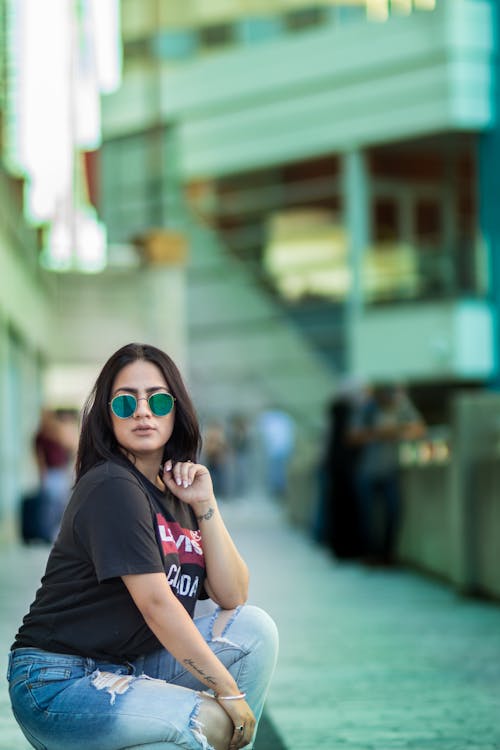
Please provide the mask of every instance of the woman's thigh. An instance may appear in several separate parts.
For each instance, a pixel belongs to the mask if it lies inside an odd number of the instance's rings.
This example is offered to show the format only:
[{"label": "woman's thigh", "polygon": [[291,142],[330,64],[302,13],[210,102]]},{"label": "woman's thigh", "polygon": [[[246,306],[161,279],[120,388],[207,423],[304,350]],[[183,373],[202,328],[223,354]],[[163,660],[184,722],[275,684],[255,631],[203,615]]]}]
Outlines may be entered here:
[{"label": "woman's thigh", "polygon": [[76,659],[55,654],[33,654],[13,663],[10,685],[11,700],[15,717],[32,745],[39,750],[120,750],[151,745],[167,749],[181,747],[191,750],[198,750],[206,746],[197,717],[203,698],[195,691],[142,675],[138,676],[120,673],[122,668],[111,665],[86,671]]}]

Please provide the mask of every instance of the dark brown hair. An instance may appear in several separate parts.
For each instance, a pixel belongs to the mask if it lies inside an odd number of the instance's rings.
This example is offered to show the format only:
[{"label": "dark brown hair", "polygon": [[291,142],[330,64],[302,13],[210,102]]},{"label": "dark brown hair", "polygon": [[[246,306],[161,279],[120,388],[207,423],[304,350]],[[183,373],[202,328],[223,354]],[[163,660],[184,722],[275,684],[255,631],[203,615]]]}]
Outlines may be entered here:
[{"label": "dark brown hair", "polygon": [[151,345],[132,343],[122,347],[110,357],[103,367],[84,406],[82,416],[82,424],[76,462],[76,481],[92,467],[105,460],[124,460],[124,455],[115,437],[112,425],[109,403],[113,384],[120,371],[126,366],[138,360],[149,361],[159,368],[168,384],[170,393],[175,397],[175,419],[173,432],[164,449],[163,462],[168,458],[174,461],[197,460],[201,444],[199,424],[194,408],[179,371],[172,359],[164,352]]}]

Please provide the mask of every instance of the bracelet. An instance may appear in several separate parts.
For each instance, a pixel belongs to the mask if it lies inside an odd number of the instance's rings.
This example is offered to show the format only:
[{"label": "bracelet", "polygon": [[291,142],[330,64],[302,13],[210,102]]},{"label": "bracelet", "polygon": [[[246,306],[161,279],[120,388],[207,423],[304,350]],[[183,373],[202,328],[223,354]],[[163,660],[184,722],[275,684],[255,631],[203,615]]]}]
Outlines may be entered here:
[{"label": "bracelet", "polygon": [[246,692],[239,693],[241,694],[227,696],[215,695],[217,701],[218,700],[228,700],[228,701],[232,700],[236,700],[243,699],[246,697]]}]

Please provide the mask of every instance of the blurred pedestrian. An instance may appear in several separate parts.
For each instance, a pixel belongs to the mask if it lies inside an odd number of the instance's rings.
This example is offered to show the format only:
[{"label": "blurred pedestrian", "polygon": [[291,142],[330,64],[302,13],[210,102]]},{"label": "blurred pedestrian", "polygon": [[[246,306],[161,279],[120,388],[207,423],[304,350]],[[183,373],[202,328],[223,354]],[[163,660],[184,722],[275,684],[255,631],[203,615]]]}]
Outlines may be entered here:
[{"label": "blurred pedestrian", "polygon": [[231,457],[231,495],[238,496],[244,497],[247,493],[250,487],[251,465],[251,437],[248,419],[242,414],[236,413],[230,416],[228,427],[228,441]]},{"label": "blurred pedestrian", "polygon": [[226,497],[228,484],[228,453],[229,449],[225,430],[223,424],[217,421],[210,421],[204,431],[203,438],[203,459],[206,466],[210,473],[215,494],[220,497]]},{"label": "blurred pedestrian", "polygon": [[288,482],[288,467],[295,445],[295,424],[291,415],[279,408],[275,407],[267,409],[261,413],[258,419],[258,426],[264,449],[266,469],[265,468],[267,488],[271,495],[279,498],[284,496]]},{"label": "blurred pedestrian", "polygon": [[[277,639],[274,623],[260,608],[245,606],[248,588],[248,571],[223,522],[207,468],[197,462],[200,439],[199,423],[179,372],[168,355],[149,345],[131,344],[120,348],[105,364],[84,409],[76,469],[77,482],[63,518],[61,530],[51,550],[40,589],[14,640],[9,661],[10,696],[15,717],[33,747],[92,750],[213,747],[218,750],[238,749],[251,744],[275,663]],[[209,595],[218,605],[214,613],[193,619],[196,601]]]},{"label": "blurred pedestrian", "polygon": [[63,513],[69,498],[73,476],[73,464],[75,456],[77,437],[77,432],[70,420],[71,414],[48,409],[42,409],[39,426],[34,438],[34,449],[39,476],[40,485],[38,522],[42,537],[53,540],[58,532]]},{"label": "blurred pedestrian", "polygon": [[350,378],[341,384],[328,409],[328,426],[323,466],[323,496],[321,516],[318,520],[318,538],[331,549],[338,558],[356,557],[360,552],[360,536],[356,490],[356,471],[360,448],[351,441],[349,434],[354,413],[362,404],[366,396],[366,389],[359,379]]},{"label": "blurred pedestrian", "polygon": [[[359,446],[360,450],[356,473],[356,486],[361,538],[364,554],[371,560],[384,563],[392,563],[394,559],[396,537],[399,524],[401,500],[400,496],[399,441],[418,439],[424,435],[426,428],[423,420],[404,389],[393,385],[385,385],[374,388],[371,398],[360,404],[354,412],[349,431],[349,438],[353,446]],[[382,504],[381,534],[377,534],[376,511],[378,499]]]}]

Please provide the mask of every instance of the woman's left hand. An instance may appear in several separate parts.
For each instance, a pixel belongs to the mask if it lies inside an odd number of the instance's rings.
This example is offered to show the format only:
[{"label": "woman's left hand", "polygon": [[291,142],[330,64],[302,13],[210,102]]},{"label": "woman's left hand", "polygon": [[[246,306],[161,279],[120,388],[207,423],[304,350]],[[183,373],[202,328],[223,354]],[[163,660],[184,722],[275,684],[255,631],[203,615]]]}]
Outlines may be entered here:
[{"label": "woman's left hand", "polygon": [[190,461],[173,463],[171,460],[167,460],[164,466],[162,478],[167,488],[177,497],[182,501],[192,506],[197,514],[205,512],[209,504],[214,501],[213,486],[209,471],[205,466]]}]

